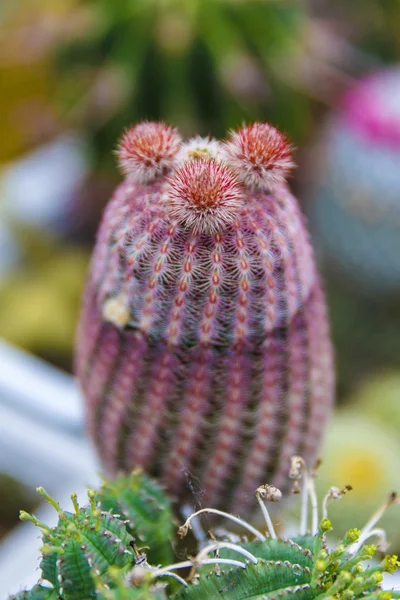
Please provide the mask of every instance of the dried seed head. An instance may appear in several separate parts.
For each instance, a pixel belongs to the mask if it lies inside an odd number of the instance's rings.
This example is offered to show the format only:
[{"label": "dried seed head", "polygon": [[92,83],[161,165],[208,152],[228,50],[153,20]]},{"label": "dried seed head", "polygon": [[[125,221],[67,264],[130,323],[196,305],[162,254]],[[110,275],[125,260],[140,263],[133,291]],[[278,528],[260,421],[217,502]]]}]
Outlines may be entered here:
[{"label": "dried seed head", "polygon": [[291,155],[291,146],[286,137],[274,127],[266,123],[255,123],[248,126],[244,126],[236,132],[231,132],[230,138],[224,145],[224,154],[227,162],[237,175],[247,186],[260,188],[268,191],[285,180],[289,172],[294,166]]},{"label": "dried seed head", "polygon": [[332,486],[328,491],[328,492],[326,496],[327,501],[330,500],[339,500],[341,499],[343,494],[341,490],[337,487],[336,486]]},{"label": "dried seed head", "polygon": [[296,480],[301,479],[302,475],[303,475],[303,471],[307,469],[304,459],[301,457],[296,455],[291,458],[290,465],[289,477]]},{"label": "dried seed head", "polygon": [[282,493],[279,489],[272,485],[266,484],[262,486],[260,486],[257,490],[257,491],[261,498],[265,499],[268,501],[275,502],[279,502],[282,498]]},{"label": "dried seed head", "polygon": [[121,138],[117,151],[118,160],[121,171],[135,180],[141,183],[148,183],[154,180],[158,176],[164,173],[172,168],[182,140],[177,130],[172,127],[162,123],[152,122],[144,122],[132,127],[128,128]]},{"label": "dried seed head", "polygon": [[241,186],[232,172],[224,165],[211,158],[195,158],[176,170],[169,180],[164,200],[168,207],[170,216],[186,227],[190,228],[197,233],[212,233],[224,228],[235,219],[238,210],[242,205],[242,193]]},{"label": "dried seed head", "polygon": [[136,565],[128,575],[127,580],[127,585],[132,584],[135,586],[140,586],[145,580],[146,574],[148,573],[148,569],[147,569],[141,565]]}]

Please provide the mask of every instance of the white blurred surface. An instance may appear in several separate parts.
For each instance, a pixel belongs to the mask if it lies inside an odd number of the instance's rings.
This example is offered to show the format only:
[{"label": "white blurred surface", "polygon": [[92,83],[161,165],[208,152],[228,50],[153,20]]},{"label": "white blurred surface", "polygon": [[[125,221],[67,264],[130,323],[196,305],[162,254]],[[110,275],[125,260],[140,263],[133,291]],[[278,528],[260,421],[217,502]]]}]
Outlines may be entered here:
[{"label": "white blurred surface", "polygon": [[8,217],[21,223],[42,227],[52,227],[56,224],[62,224],[62,219],[68,211],[70,199],[74,192],[83,181],[88,172],[87,149],[82,135],[74,132],[64,134],[50,143],[40,147],[26,156],[7,167],[1,174],[0,183],[3,210]]},{"label": "white blurred surface", "polygon": [[[82,504],[87,504],[85,487],[97,485],[99,468],[93,451],[84,434],[82,401],[74,379],[70,376],[36,358],[0,341],[0,472],[6,473],[32,489],[41,485],[67,509],[71,509],[70,494],[76,490]],[[38,581],[39,550],[41,543],[39,530],[29,523],[21,523],[0,542],[0,600],[6,600],[9,594],[33,585]],[[50,525],[55,524],[57,517],[53,508],[41,504],[36,515]]]},{"label": "white blurred surface", "polygon": [[15,412],[23,412],[24,416],[31,416],[37,421],[48,423],[77,434],[83,432],[83,406],[77,385],[73,377],[41,360],[12,346],[0,338],[0,407],[9,407]]}]

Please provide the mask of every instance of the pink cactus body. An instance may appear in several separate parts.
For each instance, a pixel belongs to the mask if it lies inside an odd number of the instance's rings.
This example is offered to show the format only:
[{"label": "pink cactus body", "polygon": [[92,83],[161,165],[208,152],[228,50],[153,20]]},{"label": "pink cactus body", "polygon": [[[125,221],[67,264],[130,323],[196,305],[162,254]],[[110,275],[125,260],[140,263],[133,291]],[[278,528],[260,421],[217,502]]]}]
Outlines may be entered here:
[{"label": "pink cactus body", "polygon": [[252,506],[254,490],[266,481],[285,488],[288,458],[299,453],[309,462],[314,461],[333,397],[333,364],[325,304],[303,217],[284,180],[292,165],[289,144],[283,135],[268,124],[253,124],[234,133],[224,142],[198,138],[183,144],[177,131],[163,124],[143,123],[126,131],[118,151],[121,168],[127,176],[106,208],[93,256],[78,333],[76,360],[78,378],[86,398],[89,429],[108,475],[137,466],[160,478],[178,500],[190,499],[193,481],[203,504],[244,512]]}]

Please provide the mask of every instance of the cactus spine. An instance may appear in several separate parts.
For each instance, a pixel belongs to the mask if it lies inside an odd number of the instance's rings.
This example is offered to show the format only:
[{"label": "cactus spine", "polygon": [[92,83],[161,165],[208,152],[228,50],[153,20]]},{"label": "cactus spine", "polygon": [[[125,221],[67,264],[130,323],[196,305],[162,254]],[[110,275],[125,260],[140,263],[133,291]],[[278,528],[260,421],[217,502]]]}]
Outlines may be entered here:
[{"label": "cactus spine", "polygon": [[176,130],[163,124],[143,123],[127,130],[120,143],[117,156],[126,178],[106,208],[94,253],[79,327],[76,360],[77,373],[86,398],[89,429],[108,475],[138,466],[160,478],[172,495],[181,500],[190,496],[190,478],[199,482],[203,502],[219,507],[230,498],[229,508],[246,512],[253,501],[252,492],[265,478],[282,487],[287,481],[285,465],[292,454],[301,452],[308,463],[314,459],[333,396],[333,367],[325,305],[303,217],[284,180],[293,165],[288,140],[272,126],[261,122],[240,129],[223,143],[198,137],[184,144]]}]

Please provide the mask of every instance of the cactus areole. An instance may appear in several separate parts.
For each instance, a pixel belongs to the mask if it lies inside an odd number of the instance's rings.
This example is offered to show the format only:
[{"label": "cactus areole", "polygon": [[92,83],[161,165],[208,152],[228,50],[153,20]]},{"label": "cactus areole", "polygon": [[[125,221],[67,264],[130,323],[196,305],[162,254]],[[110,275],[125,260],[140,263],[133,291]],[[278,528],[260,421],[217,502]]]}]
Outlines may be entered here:
[{"label": "cactus areole", "polygon": [[285,487],[288,459],[299,453],[312,465],[333,399],[333,361],[324,299],[303,217],[284,180],[293,166],[290,146],[285,136],[267,123],[256,123],[239,129],[222,142],[202,137],[183,142],[177,130],[164,124],[145,122],[127,129],[116,152],[125,180],[118,188],[105,211],[93,255],[78,332],[76,359],[77,374],[86,400],[88,426],[108,476],[140,466],[161,480],[177,500],[206,503],[246,513],[252,506],[254,489],[267,480],[279,487]]}]

